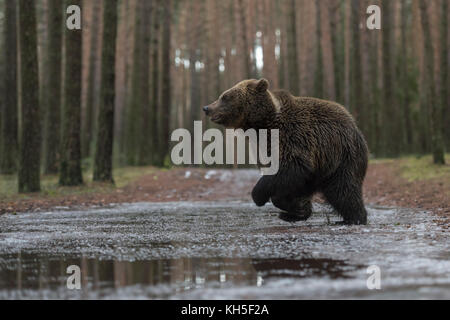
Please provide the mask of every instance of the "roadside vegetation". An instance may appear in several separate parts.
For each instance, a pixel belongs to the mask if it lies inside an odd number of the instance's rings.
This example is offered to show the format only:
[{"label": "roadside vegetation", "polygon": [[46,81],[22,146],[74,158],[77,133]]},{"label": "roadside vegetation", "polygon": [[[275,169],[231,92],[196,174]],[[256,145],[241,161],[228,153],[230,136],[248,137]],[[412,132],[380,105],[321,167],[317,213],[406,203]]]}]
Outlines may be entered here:
[{"label": "roadside vegetation", "polygon": [[125,186],[143,176],[151,174],[159,170],[166,170],[148,166],[143,167],[123,167],[114,169],[114,184],[98,182],[92,181],[92,170],[86,170],[83,172],[86,177],[91,177],[90,179],[85,179],[84,185],[69,187],[63,187],[59,185],[58,175],[45,175],[41,176],[41,190],[39,193],[29,194],[17,194],[17,177],[14,175],[0,175],[0,201],[8,201],[24,199],[28,199],[34,196],[39,195],[43,197],[56,197],[72,195],[79,195],[97,193],[108,193]]}]

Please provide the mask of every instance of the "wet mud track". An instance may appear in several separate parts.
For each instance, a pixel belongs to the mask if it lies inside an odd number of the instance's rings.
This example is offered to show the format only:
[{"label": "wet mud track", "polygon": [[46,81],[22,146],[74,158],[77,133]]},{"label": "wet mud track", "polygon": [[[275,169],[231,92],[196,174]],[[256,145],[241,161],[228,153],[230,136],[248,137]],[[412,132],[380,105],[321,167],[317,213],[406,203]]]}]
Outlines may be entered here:
[{"label": "wet mud track", "polygon": [[[144,203],[126,204],[100,209],[9,215],[0,216],[0,299],[72,299],[327,299],[373,299],[432,299],[450,299],[450,233],[439,226],[440,219],[429,213],[405,209],[368,207],[369,224],[365,226],[339,226],[334,223],[340,220],[328,207],[315,204],[313,217],[306,222],[287,223],[278,219],[278,210],[271,206],[256,208],[253,204],[244,202],[176,202],[172,203]],[[67,268],[70,264],[81,268],[81,290],[67,289]],[[371,266],[379,267],[381,289],[369,290],[367,286],[369,275],[366,270]]]}]

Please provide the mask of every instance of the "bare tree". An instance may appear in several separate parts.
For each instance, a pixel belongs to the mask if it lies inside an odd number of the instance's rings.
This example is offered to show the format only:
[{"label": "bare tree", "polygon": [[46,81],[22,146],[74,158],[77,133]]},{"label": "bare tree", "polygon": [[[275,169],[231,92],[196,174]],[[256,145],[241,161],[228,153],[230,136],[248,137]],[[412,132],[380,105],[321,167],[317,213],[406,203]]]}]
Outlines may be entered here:
[{"label": "bare tree", "polygon": [[435,76],[434,54],[432,42],[431,28],[430,23],[428,9],[428,3],[424,0],[420,0],[420,7],[422,26],[424,34],[425,61],[426,79],[426,100],[431,122],[431,134],[432,146],[433,160],[435,164],[445,164],[444,151],[444,146],[442,134],[441,118],[442,114],[440,111],[440,104],[436,96],[436,91]]},{"label": "bare tree", "polygon": [[56,174],[58,170],[60,140],[61,102],[61,90],[62,70],[61,65],[62,51],[63,9],[61,0],[49,0],[49,11],[48,28],[49,32],[48,49],[48,59],[51,63],[48,64],[48,88],[51,88],[51,93],[47,97],[47,108],[45,124],[45,138],[46,143],[44,161],[44,172],[47,174]]},{"label": "bare tree", "polygon": [[35,0],[19,0],[20,50],[21,76],[20,74],[21,88],[21,103],[22,107],[21,118],[22,123],[20,141],[19,170],[18,178],[19,192],[23,193],[40,191],[40,154],[41,132],[40,121],[38,67],[37,42],[37,30],[35,4]]},{"label": "bare tree", "polygon": [[[59,184],[63,186],[75,186],[83,183],[81,167],[81,99],[82,47],[82,31],[77,29],[72,30],[65,28],[65,67],[63,119],[60,172]],[[72,5],[76,5],[82,8],[82,0],[69,0],[65,3]]]},{"label": "bare tree", "polygon": [[113,182],[112,165],[113,145],[114,123],[115,101],[115,67],[116,49],[117,27],[117,14],[118,0],[109,0],[105,2],[104,13],[104,18],[102,58],[102,71],[101,98],[97,129],[98,127],[93,180],[100,181]]},{"label": "bare tree", "polygon": [[11,174],[15,172],[17,168],[18,144],[18,101],[17,97],[18,93],[17,84],[17,30],[16,26],[17,14],[17,3],[14,1],[5,1],[5,8],[4,37],[4,62],[5,66],[3,76],[1,80],[3,83],[4,93],[3,104],[0,106],[2,115],[1,120],[1,136],[2,136],[0,148],[0,173],[7,174]]}]

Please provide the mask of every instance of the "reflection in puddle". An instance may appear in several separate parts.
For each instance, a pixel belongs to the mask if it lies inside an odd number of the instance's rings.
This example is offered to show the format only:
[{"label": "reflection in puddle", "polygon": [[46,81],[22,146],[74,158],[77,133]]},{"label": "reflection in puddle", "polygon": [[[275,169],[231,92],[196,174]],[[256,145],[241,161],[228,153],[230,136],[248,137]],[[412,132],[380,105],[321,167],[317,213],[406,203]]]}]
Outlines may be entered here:
[{"label": "reflection in puddle", "polygon": [[331,279],[346,278],[346,274],[359,268],[355,266],[351,266],[339,260],[321,259],[278,259],[202,258],[186,258],[140,261],[120,261],[77,258],[79,259],[47,257],[23,253],[18,255],[0,255],[0,290],[39,290],[46,289],[53,290],[66,288],[66,282],[69,275],[65,272],[69,265],[78,265],[81,270],[81,286],[84,290],[95,291],[101,289],[116,289],[133,285],[148,286],[169,285],[175,292],[179,292],[208,287],[222,288],[234,285],[263,286],[265,282],[273,278],[290,278],[327,277]]}]

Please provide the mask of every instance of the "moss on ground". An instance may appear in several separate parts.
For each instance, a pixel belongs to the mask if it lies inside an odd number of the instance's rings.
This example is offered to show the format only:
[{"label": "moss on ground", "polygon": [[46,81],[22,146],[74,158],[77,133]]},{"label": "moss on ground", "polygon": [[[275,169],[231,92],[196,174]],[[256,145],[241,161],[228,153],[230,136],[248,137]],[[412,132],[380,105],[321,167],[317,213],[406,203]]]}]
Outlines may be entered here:
[{"label": "moss on ground", "polygon": [[[58,183],[58,175],[47,175],[41,176],[41,190],[40,195],[47,197],[55,197],[67,195],[72,195],[94,193],[108,193],[115,189],[124,187],[130,183],[143,176],[156,172],[159,169],[152,167],[125,167],[114,169],[114,176],[115,184],[92,182],[92,171],[87,171],[83,173],[84,183],[82,186],[72,187],[61,187]],[[9,200],[26,199],[32,196],[28,194],[18,194],[17,175],[0,175],[0,200]]]},{"label": "moss on ground", "polygon": [[409,181],[420,181],[438,178],[445,180],[450,181],[450,154],[446,154],[446,165],[435,165],[432,160],[432,156],[415,157],[411,156],[409,157],[401,158],[398,164],[400,167],[401,176]]}]

